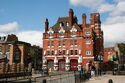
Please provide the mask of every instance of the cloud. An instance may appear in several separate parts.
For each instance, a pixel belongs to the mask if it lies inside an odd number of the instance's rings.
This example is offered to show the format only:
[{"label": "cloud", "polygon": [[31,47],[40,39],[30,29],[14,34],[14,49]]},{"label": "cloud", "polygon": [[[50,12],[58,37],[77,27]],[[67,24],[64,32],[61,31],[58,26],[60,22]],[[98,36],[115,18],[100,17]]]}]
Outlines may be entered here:
[{"label": "cloud", "polygon": [[122,42],[125,41],[124,32],[125,34],[125,29],[124,25],[125,27],[125,23],[115,23],[117,24],[112,24],[102,25],[102,28],[104,32],[104,40],[106,48],[107,46],[109,46],[107,47],[112,46],[118,42]]},{"label": "cloud", "polygon": [[10,22],[12,23],[3,24],[5,25],[0,25],[0,36],[5,36],[9,34],[13,34],[17,35],[17,36],[19,40],[19,41],[23,41],[29,43],[31,43],[33,45],[37,45],[42,47],[42,31],[36,31],[32,30],[26,31],[20,31],[18,30],[19,26],[20,25],[16,22]]},{"label": "cloud", "polygon": [[42,32],[40,31],[23,31],[21,32],[16,33],[17,37],[18,36],[19,41],[24,41],[32,44],[33,45],[37,45],[42,47]]},{"label": "cloud", "polygon": [[108,4],[102,4],[98,7],[97,11],[100,13],[110,12],[111,11],[115,9],[115,5],[111,4],[106,3]]},{"label": "cloud", "polygon": [[110,16],[114,16],[123,15],[125,14],[125,1],[119,1],[115,8],[114,9],[110,14]]},{"label": "cloud", "polygon": [[73,5],[78,6],[82,6],[90,8],[94,9],[92,8],[99,6],[102,2],[103,4],[104,0],[69,0],[70,4]]},{"label": "cloud", "polygon": [[115,2],[120,2],[125,0],[112,0]]},{"label": "cloud", "polygon": [[4,33],[16,31],[19,27],[19,24],[16,22],[11,22],[11,23],[0,25],[0,32],[2,33],[3,32]]},{"label": "cloud", "polygon": [[111,16],[113,17],[108,17],[105,22],[105,24],[113,24],[120,23],[122,23],[120,24],[125,23],[125,16]]}]

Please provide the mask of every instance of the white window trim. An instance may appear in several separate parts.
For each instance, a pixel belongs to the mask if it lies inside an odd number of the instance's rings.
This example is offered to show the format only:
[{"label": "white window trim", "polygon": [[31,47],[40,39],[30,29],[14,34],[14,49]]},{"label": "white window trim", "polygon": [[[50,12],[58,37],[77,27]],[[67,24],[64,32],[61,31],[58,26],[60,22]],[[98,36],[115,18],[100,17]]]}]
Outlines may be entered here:
[{"label": "white window trim", "polygon": [[44,51],[44,55],[46,55],[46,51]]},{"label": "white window trim", "polygon": [[69,24],[70,23],[66,22],[66,26],[69,26]]},{"label": "white window trim", "polygon": [[47,47],[50,48],[50,46]]},{"label": "white window trim", "polygon": [[79,50],[79,54],[81,54],[81,50]]},{"label": "white window trim", "polygon": [[54,46],[52,46],[50,47],[54,48]]}]

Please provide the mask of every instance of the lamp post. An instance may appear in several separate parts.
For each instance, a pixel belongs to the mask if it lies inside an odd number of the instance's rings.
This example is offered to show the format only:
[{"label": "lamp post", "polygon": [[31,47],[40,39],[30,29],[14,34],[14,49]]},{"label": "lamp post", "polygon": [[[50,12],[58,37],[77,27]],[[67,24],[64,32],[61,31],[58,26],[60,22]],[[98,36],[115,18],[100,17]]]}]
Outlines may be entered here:
[{"label": "lamp post", "polygon": [[102,72],[101,66],[102,65],[100,65],[103,60],[103,59],[102,55],[98,55],[97,59],[98,63],[98,75],[101,75],[101,70]]}]

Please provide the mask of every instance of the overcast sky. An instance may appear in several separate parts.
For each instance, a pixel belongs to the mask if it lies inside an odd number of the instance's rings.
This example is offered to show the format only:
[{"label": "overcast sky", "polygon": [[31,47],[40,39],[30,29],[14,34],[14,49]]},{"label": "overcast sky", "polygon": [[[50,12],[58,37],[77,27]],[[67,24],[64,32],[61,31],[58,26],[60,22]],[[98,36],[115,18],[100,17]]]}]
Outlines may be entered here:
[{"label": "overcast sky", "polygon": [[84,13],[86,13],[88,18],[87,22],[89,23],[89,17],[90,13],[100,12],[101,16],[102,28],[104,32],[104,43],[105,47],[113,46],[116,43],[120,42],[124,42],[125,38],[124,34],[125,32],[125,0],[0,0],[0,35],[10,34],[14,33],[15,34],[19,37],[19,40],[29,42],[29,43],[42,46],[42,32],[44,32],[44,22],[46,18],[48,18],[51,26],[55,24],[58,18],[59,17],[64,16],[68,16],[68,12],[69,8],[72,8],[73,9],[75,14],[78,18],[79,23],[81,23],[81,15]]}]

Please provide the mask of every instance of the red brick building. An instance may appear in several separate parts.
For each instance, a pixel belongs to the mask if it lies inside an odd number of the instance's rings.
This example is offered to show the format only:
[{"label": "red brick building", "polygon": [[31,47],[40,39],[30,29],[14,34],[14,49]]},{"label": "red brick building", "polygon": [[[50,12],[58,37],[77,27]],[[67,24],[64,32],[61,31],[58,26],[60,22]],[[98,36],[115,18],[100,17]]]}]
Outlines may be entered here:
[{"label": "red brick building", "polygon": [[100,13],[92,13],[90,16],[90,22],[88,25],[86,21],[86,16],[84,13],[82,16],[82,24],[78,24],[78,21],[76,16],[74,16],[74,13],[72,9],[70,9],[69,12],[69,16],[63,17],[59,17],[55,25],[49,28],[49,24],[48,19],[46,19],[45,24],[45,31],[43,34],[43,69],[50,68],[53,70],[81,70],[81,68],[89,69],[90,64],[91,65],[95,65],[94,56],[96,61],[97,59],[98,61],[98,56],[102,57],[99,59],[102,59],[103,53],[103,32],[101,29]]},{"label": "red brick building", "polygon": [[113,57],[116,57],[117,59],[117,53],[114,48],[115,47],[108,47],[110,48],[105,48],[104,51],[104,62],[106,62],[113,61]]}]

